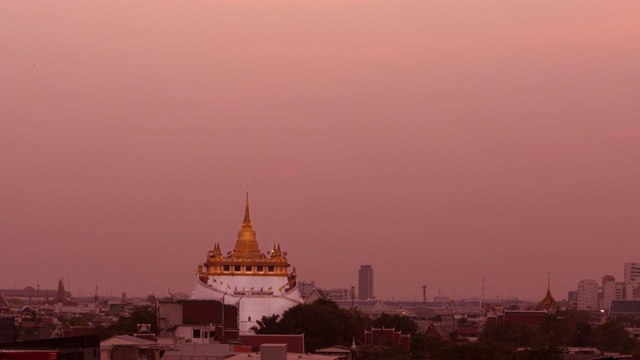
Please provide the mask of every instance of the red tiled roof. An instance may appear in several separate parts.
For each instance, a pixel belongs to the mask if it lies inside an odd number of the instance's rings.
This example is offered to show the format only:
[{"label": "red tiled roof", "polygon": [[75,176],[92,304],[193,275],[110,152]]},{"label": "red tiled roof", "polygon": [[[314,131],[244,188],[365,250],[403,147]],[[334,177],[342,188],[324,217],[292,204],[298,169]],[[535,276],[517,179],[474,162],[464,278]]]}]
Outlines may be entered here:
[{"label": "red tiled roof", "polygon": [[365,331],[365,345],[372,345],[379,344],[385,341],[392,342],[396,344],[402,345],[409,349],[410,339],[410,335],[402,335],[400,331],[396,331],[392,328],[372,328],[371,331]]}]

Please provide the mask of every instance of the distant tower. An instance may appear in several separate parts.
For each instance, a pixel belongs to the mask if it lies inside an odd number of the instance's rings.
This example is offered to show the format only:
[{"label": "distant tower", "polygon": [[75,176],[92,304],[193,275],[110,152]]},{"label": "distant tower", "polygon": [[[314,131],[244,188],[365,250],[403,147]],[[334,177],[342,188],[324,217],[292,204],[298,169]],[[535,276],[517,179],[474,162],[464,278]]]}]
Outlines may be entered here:
[{"label": "distant tower", "polygon": [[373,287],[373,270],[371,265],[361,265],[359,271],[358,296],[359,300],[365,300],[374,298]]},{"label": "distant tower", "polygon": [[355,286],[351,286],[350,293],[350,295],[352,303],[352,307],[355,307]]},{"label": "distant tower", "polygon": [[427,286],[425,285],[424,284],[422,288],[423,290],[423,307],[426,307],[426,290]]},{"label": "distant tower", "polygon": [[55,297],[53,303],[65,303],[66,297],[66,292],[64,286],[63,280],[61,277],[59,280],[57,292]]},{"label": "distant tower", "polygon": [[598,284],[595,280],[589,279],[584,279],[579,282],[578,287],[577,302],[577,306],[578,310],[599,310],[598,288]]},{"label": "distant tower", "polygon": [[546,294],[544,298],[539,302],[538,307],[539,308],[546,311],[551,314],[555,314],[558,306],[557,303],[551,294],[550,287],[550,273],[548,273],[548,285]]}]

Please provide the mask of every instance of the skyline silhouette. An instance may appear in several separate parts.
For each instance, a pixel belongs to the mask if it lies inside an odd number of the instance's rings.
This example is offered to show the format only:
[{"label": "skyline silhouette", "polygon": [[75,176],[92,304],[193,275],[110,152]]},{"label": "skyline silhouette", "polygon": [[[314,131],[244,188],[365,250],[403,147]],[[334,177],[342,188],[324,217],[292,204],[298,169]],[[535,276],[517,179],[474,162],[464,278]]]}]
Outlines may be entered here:
[{"label": "skyline silhouette", "polygon": [[242,221],[245,184],[251,184],[252,219],[261,251],[279,240],[300,280],[314,280],[319,287],[346,288],[356,285],[359,265],[371,264],[375,270],[375,296],[381,299],[421,299],[424,284],[429,296],[480,297],[483,277],[486,297],[543,298],[551,272],[551,292],[559,301],[583,279],[599,280],[609,274],[622,279],[624,263],[640,261],[640,122],[639,81],[640,3],[585,1],[514,3],[505,1],[471,2],[382,1],[377,3],[296,1],[175,3],[170,1],[89,3],[74,0],[59,4],[42,1],[0,2],[0,40],[4,45],[0,63],[0,229],[2,252],[0,288],[55,285],[60,277],[71,276],[71,292],[92,295],[97,281],[100,290],[144,296],[172,291],[191,292],[197,267],[217,240],[224,252],[231,250]]}]

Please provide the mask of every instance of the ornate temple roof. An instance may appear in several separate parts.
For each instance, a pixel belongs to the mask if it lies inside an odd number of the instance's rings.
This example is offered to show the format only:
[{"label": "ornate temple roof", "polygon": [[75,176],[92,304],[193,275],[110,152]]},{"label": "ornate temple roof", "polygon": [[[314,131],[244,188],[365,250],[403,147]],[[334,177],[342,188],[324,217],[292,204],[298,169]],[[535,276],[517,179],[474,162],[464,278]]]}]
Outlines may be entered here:
[{"label": "ornate temple roof", "polygon": [[549,310],[556,309],[558,305],[557,304],[557,303],[551,294],[550,289],[550,276],[548,279],[548,286],[546,294],[544,298],[539,302],[538,307],[545,310]]},{"label": "ornate temple roof", "polygon": [[287,268],[291,266],[287,260],[287,253],[281,250],[279,242],[274,243],[272,250],[266,253],[261,252],[256,237],[256,233],[253,228],[250,214],[249,201],[249,195],[247,189],[244,218],[233,250],[224,255],[219,243],[215,242],[212,250],[209,250],[207,254],[207,260],[202,264],[198,266],[197,272],[201,278],[202,282],[207,283],[207,276],[256,276],[279,277],[287,277],[289,281],[290,285],[295,285],[295,269],[290,275]]},{"label": "ornate temple roof", "polygon": [[238,233],[238,237],[234,248],[231,255],[234,258],[243,258],[247,259],[260,258],[264,257],[260,251],[255,232],[253,229],[250,216],[249,203],[249,192],[247,188],[246,197],[246,201],[244,218],[242,223],[242,227]]}]

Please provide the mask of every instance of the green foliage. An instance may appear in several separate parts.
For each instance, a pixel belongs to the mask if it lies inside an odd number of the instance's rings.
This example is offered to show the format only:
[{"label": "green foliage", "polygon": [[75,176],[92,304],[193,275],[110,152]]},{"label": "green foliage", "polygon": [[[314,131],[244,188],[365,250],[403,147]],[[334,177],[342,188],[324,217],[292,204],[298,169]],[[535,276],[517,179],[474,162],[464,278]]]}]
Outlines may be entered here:
[{"label": "green foliage", "polygon": [[276,315],[262,318],[252,330],[262,334],[305,334],[305,348],[312,352],[319,348],[335,345],[349,345],[355,337],[357,344],[362,344],[364,331],[370,327],[391,328],[411,334],[411,347],[410,352],[401,347],[388,344],[362,347],[362,356],[366,359],[395,359],[399,360],[412,359],[483,359],[510,360],[514,359],[537,360],[554,360],[563,358],[559,347],[566,346],[595,346],[602,350],[636,355],[640,360],[640,347],[637,340],[630,337],[622,321],[613,321],[593,327],[590,313],[570,311],[561,313],[557,316],[546,316],[539,329],[507,322],[487,325],[482,337],[476,343],[463,340],[444,340],[419,333],[417,324],[411,319],[405,316],[393,315],[383,315],[373,320],[356,310],[342,310],[333,301],[319,300],[311,304],[298,305],[288,310],[280,317]]},{"label": "green foliage", "polygon": [[99,335],[102,340],[117,335],[130,335],[137,332],[137,324],[151,324],[151,332],[154,333],[157,331],[157,319],[155,310],[149,307],[136,307],[129,316],[122,316],[114,323],[108,327],[98,326],[96,328]]},{"label": "green foliage", "polygon": [[440,338],[428,336],[424,333],[418,333],[411,336],[411,352],[414,358],[419,359],[423,359],[432,358],[436,351],[444,346],[449,343],[449,341],[440,339]]},{"label": "green foliage", "polygon": [[67,329],[71,326],[88,326],[89,324],[83,317],[79,316],[71,316],[73,317],[66,318],[61,320],[62,327],[63,329]]},{"label": "green foliage", "polygon": [[449,341],[439,348],[434,350],[433,359],[482,360],[508,360],[512,358],[513,352],[514,350],[502,344],[494,343],[489,341],[479,342],[469,342],[457,343]]},{"label": "green foliage", "polygon": [[558,347],[552,346],[545,346],[543,347],[538,347],[528,348],[521,351],[517,354],[517,359],[522,360],[559,360],[564,358],[561,352]]},{"label": "green foliage", "polygon": [[599,349],[606,351],[617,352],[625,354],[629,354],[639,347],[638,340],[631,337],[630,335],[621,322],[615,321],[610,321],[595,328],[593,334],[596,345]]},{"label": "green foliage", "polygon": [[361,353],[362,358],[369,360],[409,360],[416,357],[410,352],[403,347],[395,344],[384,346],[374,346],[370,345],[362,348]]},{"label": "green foliage", "polygon": [[507,322],[505,322],[498,324],[488,324],[481,339],[517,348],[523,346],[528,346],[532,341],[536,333],[534,329],[524,325]]},{"label": "green foliage", "polygon": [[278,323],[279,315],[274,314],[274,315],[268,317],[264,315],[261,320],[257,320],[256,322],[258,326],[254,326],[250,329],[259,334],[278,334],[279,332]]},{"label": "green foliage", "polygon": [[587,347],[596,347],[600,350],[631,354],[639,348],[638,341],[630,336],[625,329],[623,321],[610,321],[600,325],[592,326],[593,318],[588,312],[574,311],[562,312],[559,317],[549,316],[542,322],[540,329],[533,329],[506,323],[495,325],[487,326],[482,340],[489,340],[512,346],[524,347],[529,349],[520,353],[520,358],[543,359],[555,357],[558,348],[564,346]]},{"label": "green foliage", "polygon": [[418,327],[417,323],[413,320],[407,316],[383,314],[377,318],[373,320],[372,327],[381,328],[392,328],[396,331],[400,331],[404,334],[409,334],[414,335],[417,333]]},{"label": "green foliage", "polygon": [[337,345],[349,346],[354,338],[361,344],[365,328],[369,327],[371,320],[360,312],[356,310],[343,310],[333,301],[320,299],[310,304],[301,304],[288,309],[281,317],[274,315],[269,317],[263,316],[252,329],[258,334],[305,334],[305,349],[312,352],[319,348]]}]

